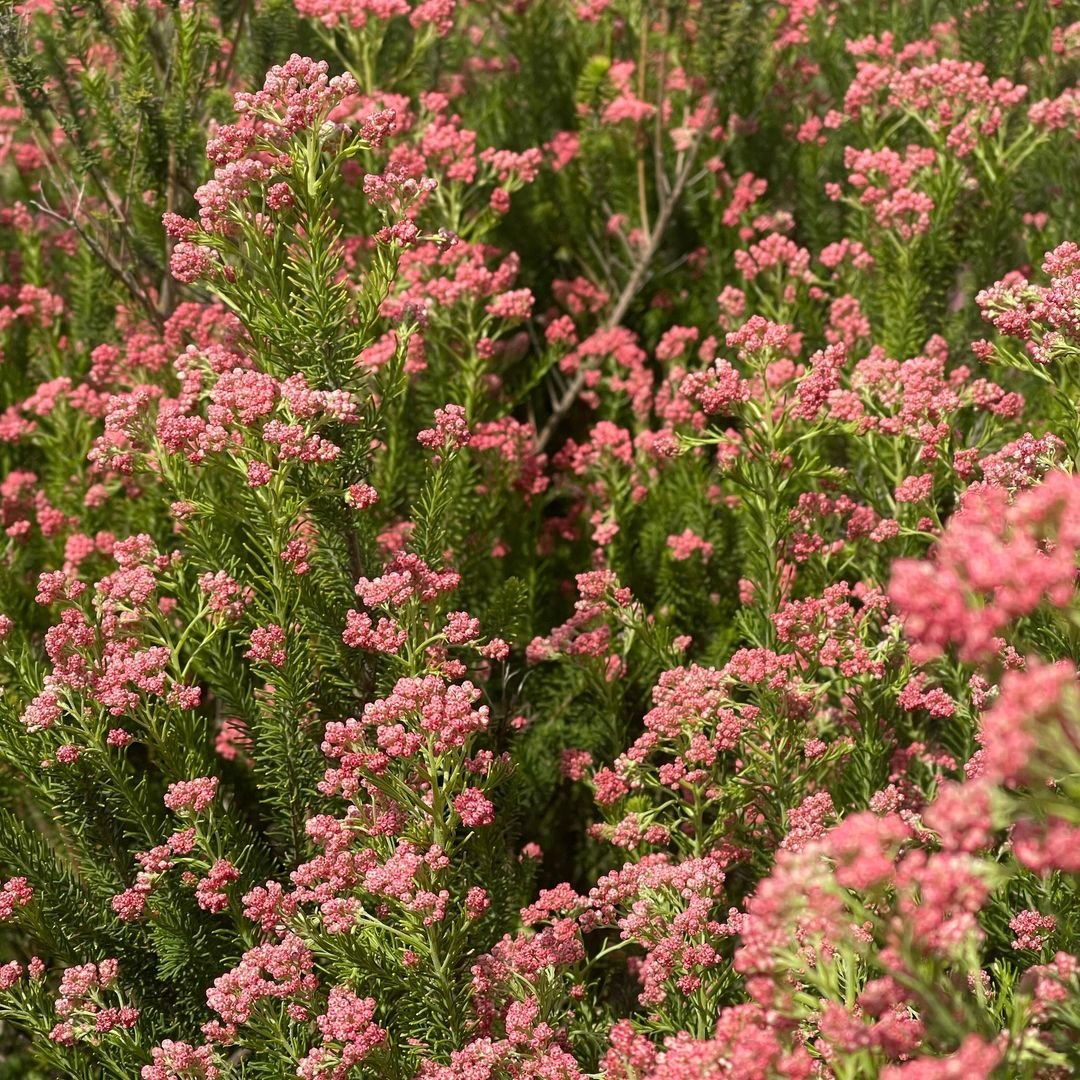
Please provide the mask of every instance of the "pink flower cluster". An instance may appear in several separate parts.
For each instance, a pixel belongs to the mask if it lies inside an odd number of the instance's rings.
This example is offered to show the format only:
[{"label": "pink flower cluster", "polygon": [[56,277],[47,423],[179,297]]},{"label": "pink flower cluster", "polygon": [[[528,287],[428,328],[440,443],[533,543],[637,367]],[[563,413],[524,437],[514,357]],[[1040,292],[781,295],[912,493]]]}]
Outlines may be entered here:
[{"label": "pink flower cluster", "polygon": [[1066,360],[1080,340],[1080,324],[1076,312],[1076,301],[1080,293],[1080,248],[1069,240],[1045,255],[1042,269],[1050,278],[1049,285],[1037,285],[1018,273],[1013,273],[977,295],[976,300],[985,318],[1000,334],[1021,340],[1034,363],[1049,364],[1058,359]]},{"label": "pink flower cluster", "polygon": [[118,966],[117,960],[107,959],[102,961],[67,968],[62,975],[54,1008],[60,1020],[49,1033],[49,1038],[62,1046],[73,1046],[78,1042],[94,1040],[115,1030],[123,1031],[134,1027],[139,1017],[139,1010],[126,1005],[105,1005],[103,991],[113,988],[117,980]]},{"label": "pink flower cluster", "polygon": [[186,781],[180,781],[170,785],[164,799],[167,808],[177,813],[188,811],[199,813],[208,808],[214,802],[219,782],[218,777],[200,777]]},{"label": "pink flower cluster", "polygon": [[901,560],[895,564],[888,594],[905,621],[905,629],[922,657],[932,656],[953,645],[963,660],[972,661],[994,654],[1004,645],[1000,636],[1009,624],[1045,603],[1063,608],[1075,594],[1077,553],[1080,548],[1080,487],[1071,475],[1057,470],[1048,473],[1042,483],[1011,498],[1008,490],[988,484],[970,489],[938,542],[933,561]]},{"label": "pink flower cluster", "polygon": [[21,876],[8,879],[0,889],[0,923],[12,919],[18,909],[25,907],[30,903],[34,895],[34,891],[30,886],[26,878]]},{"label": "pink flower cluster", "polygon": [[259,945],[246,951],[237,966],[218,978],[207,992],[206,999],[210,1008],[229,1024],[243,1024],[249,1020],[253,1012],[266,1001],[290,999],[303,992],[313,991],[319,984],[313,970],[313,956],[298,936],[288,934],[277,944]]},{"label": "pink flower cluster", "polygon": [[217,1080],[222,1075],[219,1066],[221,1060],[211,1045],[205,1045],[197,1048],[187,1043],[166,1039],[151,1051],[153,1063],[142,1068],[140,1075],[142,1080]]},{"label": "pink flower cluster", "polygon": [[460,405],[450,404],[443,408],[437,409],[435,415],[435,426],[421,431],[417,436],[417,442],[431,450],[448,451],[459,449],[469,443],[471,435],[465,416],[465,411]]},{"label": "pink flower cluster", "polygon": [[335,986],[329,992],[326,1011],[315,1019],[322,1037],[322,1045],[312,1049],[298,1065],[296,1075],[305,1080],[345,1080],[353,1068],[386,1040],[387,1032],[373,1022],[376,1004],[373,998],[361,999],[345,987]]}]

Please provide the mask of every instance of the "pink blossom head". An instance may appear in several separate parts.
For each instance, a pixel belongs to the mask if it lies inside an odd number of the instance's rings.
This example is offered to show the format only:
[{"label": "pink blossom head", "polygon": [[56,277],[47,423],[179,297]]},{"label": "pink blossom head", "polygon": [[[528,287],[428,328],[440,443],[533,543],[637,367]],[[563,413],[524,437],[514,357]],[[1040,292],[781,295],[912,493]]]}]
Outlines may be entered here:
[{"label": "pink blossom head", "polygon": [[472,437],[466,418],[464,408],[455,404],[450,404],[442,408],[437,409],[435,413],[435,427],[422,430],[416,440],[429,449],[446,452],[458,449],[467,445]]},{"label": "pink blossom head", "polygon": [[218,777],[200,777],[190,780],[177,782],[170,785],[164,798],[166,807],[176,813],[193,812],[198,813],[210,806],[216,795],[219,783]]}]

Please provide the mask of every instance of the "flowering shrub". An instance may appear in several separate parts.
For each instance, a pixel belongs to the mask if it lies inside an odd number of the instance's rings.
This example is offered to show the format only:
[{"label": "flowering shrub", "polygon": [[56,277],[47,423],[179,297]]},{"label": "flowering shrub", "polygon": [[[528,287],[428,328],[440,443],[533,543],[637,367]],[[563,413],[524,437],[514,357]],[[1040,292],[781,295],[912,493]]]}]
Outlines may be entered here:
[{"label": "flowering shrub", "polygon": [[1065,1077],[1080,1071],[1080,425],[1080,185],[1073,162],[1080,125],[1080,14],[1071,3],[854,4],[830,0],[531,0],[34,1],[0,4],[0,672],[0,1074],[158,1080],[708,1080]]}]

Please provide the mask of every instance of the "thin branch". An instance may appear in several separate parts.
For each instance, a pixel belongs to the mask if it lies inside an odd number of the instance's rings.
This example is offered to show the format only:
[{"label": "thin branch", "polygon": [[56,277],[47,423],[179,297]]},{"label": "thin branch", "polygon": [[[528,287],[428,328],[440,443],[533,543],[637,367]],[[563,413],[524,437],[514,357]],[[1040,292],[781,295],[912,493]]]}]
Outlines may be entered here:
[{"label": "thin branch", "polygon": [[670,29],[670,12],[665,8],[663,15],[663,24],[661,32],[661,46],[659,54],[658,101],[655,116],[653,147],[654,169],[654,178],[657,192],[661,198],[667,197],[668,191],[668,183],[663,161],[664,125],[664,116],[663,103],[667,73],[667,42]]},{"label": "thin branch", "polygon": [[31,205],[44,214],[76,232],[91,251],[123,285],[158,328],[163,327],[163,319],[156,306],[134,276],[120,264],[99,243],[80,223],[77,216],[82,197],[81,189],[75,208],[76,216],[69,218],[55,210],[44,201],[32,201]]},{"label": "thin branch", "polygon": [[248,0],[241,0],[233,35],[231,39],[229,51],[223,68],[218,77],[218,82],[222,85],[227,87],[229,78],[232,72],[239,47],[249,6]]},{"label": "thin branch", "polygon": [[[642,231],[647,234],[651,232],[649,218],[644,150],[645,139],[644,122],[638,127],[637,150],[637,180],[640,222]],[[638,100],[645,101],[646,85],[649,14],[647,5],[643,8],[638,65]]]},{"label": "thin branch", "polygon": [[[171,271],[171,259],[174,243],[172,238],[165,232],[165,270],[159,292],[160,310],[166,318],[172,314],[175,304],[175,296],[176,290]],[[167,213],[174,213],[177,203],[177,166],[175,144],[170,140],[167,166],[166,209]]]},{"label": "thin branch", "polygon": [[[645,281],[652,261],[658,251],[671,218],[692,173],[699,149],[709,126],[707,122],[713,99],[710,94],[706,99],[702,122],[679,168],[671,190],[663,201],[647,242],[636,262],[632,273],[618,298],[614,308],[604,324],[604,329],[612,329],[621,323]],[[558,402],[537,438],[536,453],[542,452],[584,388],[588,370],[582,365]]]}]

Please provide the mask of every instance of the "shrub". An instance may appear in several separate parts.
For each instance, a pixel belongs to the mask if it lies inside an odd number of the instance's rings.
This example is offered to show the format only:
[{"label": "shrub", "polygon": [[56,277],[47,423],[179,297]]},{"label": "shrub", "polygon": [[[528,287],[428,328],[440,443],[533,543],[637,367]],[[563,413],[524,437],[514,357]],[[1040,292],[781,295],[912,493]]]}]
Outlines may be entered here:
[{"label": "shrub", "polygon": [[593,0],[112,1],[0,3],[3,86],[0,234],[0,1074],[33,1078],[502,1080],[1069,1076],[1080,1066],[1080,603],[1077,599],[1080,307],[1078,17],[1069,3],[895,4]]}]

